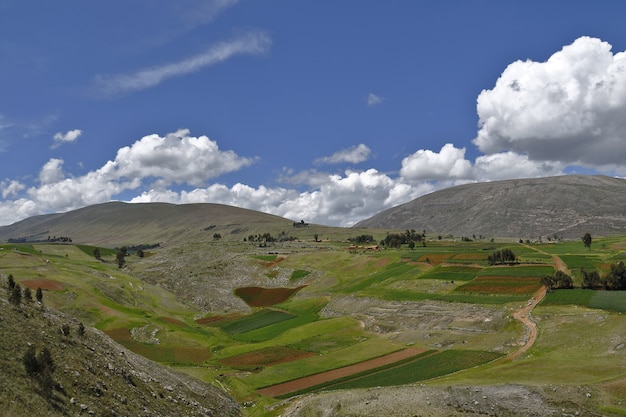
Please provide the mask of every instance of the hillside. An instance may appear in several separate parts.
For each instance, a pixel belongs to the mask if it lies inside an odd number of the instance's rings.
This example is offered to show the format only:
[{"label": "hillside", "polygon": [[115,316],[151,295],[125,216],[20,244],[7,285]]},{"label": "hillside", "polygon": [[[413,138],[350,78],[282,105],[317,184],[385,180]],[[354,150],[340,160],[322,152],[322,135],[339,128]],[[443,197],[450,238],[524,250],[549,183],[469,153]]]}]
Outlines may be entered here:
[{"label": "hillside", "polygon": [[0,241],[17,240],[33,241],[63,236],[71,238],[74,243],[83,243],[102,246],[148,244],[167,242],[180,242],[186,240],[207,240],[217,233],[226,238],[233,233],[238,239],[251,234],[271,232],[275,229],[292,228],[293,222],[284,218],[252,210],[217,204],[194,204],[178,205],[163,203],[134,203],[110,202],[63,213],[35,216],[8,226],[0,227]]},{"label": "hillside", "polygon": [[626,235],[626,180],[601,176],[568,175],[535,179],[521,179],[482,183],[467,184],[437,191],[396,207],[384,211],[358,223],[354,227],[391,228],[425,230],[430,233],[459,236],[507,237],[529,239],[558,235],[565,238],[578,238],[588,232],[595,236]]},{"label": "hillside", "polygon": [[[0,351],[4,353],[0,358],[2,373],[0,380],[0,417],[86,415],[109,416],[205,416],[209,415],[236,416],[241,414],[240,407],[219,389],[182,373],[150,361],[122,347],[100,331],[89,327],[80,336],[78,322],[69,316],[57,312],[34,301],[23,302],[19,308],[9,304],[6,295],[6,279],[2,278],[0,305]],[[25,370],[23,358],[29,347],[33,345],[38,355],[44,347],[49,348],[55,369],[52,375],[53,387],[47,396],[37,377],[30,377]],[[64,335],[60,329],[68,325],[69,335]]]}]

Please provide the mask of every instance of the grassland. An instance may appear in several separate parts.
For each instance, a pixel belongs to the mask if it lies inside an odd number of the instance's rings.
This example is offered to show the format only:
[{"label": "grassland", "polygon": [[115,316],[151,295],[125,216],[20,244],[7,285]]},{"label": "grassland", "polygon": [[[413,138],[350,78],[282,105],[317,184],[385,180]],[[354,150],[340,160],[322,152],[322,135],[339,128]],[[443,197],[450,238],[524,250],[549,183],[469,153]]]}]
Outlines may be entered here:
[{"label": "grassland", "polygon": [[[238,401],[256,405],[245,410],[248,416],[281,414],[281,408],[264,409],[277,401],[258,394],[257,389],[377,358],[413,345],[432,354],[325,385],[324,389],[348,389],[429,381],[452,383],[502,383],[508,380],[528,384],[555,383],[604,383],[626,378],[626,369],[614,364],[626,359],[625,293],[574,289],[552,291],[534,313],[541,331],[536,345],[522,358],[509,363],[494,360],[514,351],[524,339],[523,328],[511,318],[511,312],[525,305],[540,284],[540,277],[555,272],[554,256],[561,258],[577,280],[576,269],[602,268],[624,258],[625,239],[597,239],[590,251],[579,242],[524,245],[513,242],[457,242],[432,239],[423,247],[350,253],[347,243],[327,237],[321,242],[282,243],[263,249],[248,243],[200,242],[148,250],[146,258],[128,257],[126,269],[117,268],[114,250],[101,248],[102,262],[93,257],[94,246],[43,243],[0,246],[0,274],[12,274],[18,283],[34,288],[46,285],[43,302],[101,330],[131,350],[226,388]],[[514,266],[489,266],[486,259],[493,251],[510,247],[522,263]]]}]

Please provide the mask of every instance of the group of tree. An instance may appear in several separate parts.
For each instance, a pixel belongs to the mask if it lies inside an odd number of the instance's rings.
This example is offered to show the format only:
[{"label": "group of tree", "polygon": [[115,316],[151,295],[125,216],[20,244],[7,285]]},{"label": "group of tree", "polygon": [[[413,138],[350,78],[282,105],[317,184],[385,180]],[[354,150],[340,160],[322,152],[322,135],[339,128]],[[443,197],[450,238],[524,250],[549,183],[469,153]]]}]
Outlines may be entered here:
[{"label": "group of tree", "polygon": [[621,261],[616,264],[610,264],[610,271],[603,277],[596,271],[586,271],[582,266],[580,270],[582,277],[581,287],[585,289],[606,290],[626,290],[626,266]]},{"label": "group of tree", "polygon": [[244,242],[248,242],[259,243],[260,246],[265,245],[268,243],[279,242],[286,242],[291,241],[298,240],[298,238],[290,235],[285,231],[281,231],[278,236],[273,236],[271,233],[267,232],[260,234],[249,235],[247,238],[244,238]]},{"label": "group of tree", "polygon": [[513,251],[507,248],[499,250],[492,253],[492,255],[489,255],[487,259],[489,265],[496,265],[513,264],[518,262],[517,258]]},{"label": "group of tree", "polygon": [[562,271],[556,271],[554,275],[548,275],[541,278],[541,283],[549,289],[569,289],[573,288],[573,280],[571,276]]},{"label": "group of tree", "polygon": [[71,243],[72,241],[73,240],[69,237],[65,236],[58,236],[60,237],[54,236],[48,236],[47,239],[48,242],[56,242]]},{"label": "group of tree", "polygon": [[348,239],[349,242],[360,245],[372,243],[375,241],[373,236],[371,235],[363,234],[358,236],[349,238]]},{"label": "group of tree", "polygon": [[[16,283],[12,274],[9,274],[7,281],[8,299],[11,304],[16,307],[20,306],[23,300],[27,302],[32,301],[32,292],[30,288],[26,286],[22,289],[22,287],[17,283]],[[43,295],[42,291],[39,286],[36,291],[36,298],[38,302],[42,303],[43,299]]]},{"label": "group of tree", "polygon": [[424,247],[425,245],[425,232],[420,233],[413,229],[409,230],[406,230],[405,233],[388,233],[384,239],[380,241],[380,245],[391,248],[400,248],[402,244],[407,244],[411,248],[415,247],[416,242],[421,242]]}]

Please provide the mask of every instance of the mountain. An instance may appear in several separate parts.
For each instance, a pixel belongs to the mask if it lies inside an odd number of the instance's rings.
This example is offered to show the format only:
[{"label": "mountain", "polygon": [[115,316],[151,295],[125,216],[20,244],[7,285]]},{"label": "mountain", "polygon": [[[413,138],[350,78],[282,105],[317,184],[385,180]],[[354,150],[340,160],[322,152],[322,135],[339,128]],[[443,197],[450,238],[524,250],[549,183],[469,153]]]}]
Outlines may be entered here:
[{"label": "mountain", "polygon": [[460,236],[508,237],[530,239],[555,235],[566,238],[579,238],[588,232],[593,236],[626,235],[626,180],[602,176],[569,175],[534,179],[521,179],[460,185],[431,193],[399,206],[386,210],[370,218],[357,223],[354,227],[387,228],[425,230],[430,233]]},{"label": "mountain", "polygon": [[293,222],[284,218],[252,210],[218,204],[189,204],[179,205],[164,203],[135,203],[109,202],[62,213],[34,216],[8,226],[0,227],[0,241],[30,241],[45,240],[49,238],[69,237],[73,243],[85,243],[104,246],[121,245],[155,244],[165,242],[178,242],[182,240],[202,240],[211,239],[216,232],[226,239],[231,234],[236,236],[238,240],[253,234],[269,232],[292,227]]}]

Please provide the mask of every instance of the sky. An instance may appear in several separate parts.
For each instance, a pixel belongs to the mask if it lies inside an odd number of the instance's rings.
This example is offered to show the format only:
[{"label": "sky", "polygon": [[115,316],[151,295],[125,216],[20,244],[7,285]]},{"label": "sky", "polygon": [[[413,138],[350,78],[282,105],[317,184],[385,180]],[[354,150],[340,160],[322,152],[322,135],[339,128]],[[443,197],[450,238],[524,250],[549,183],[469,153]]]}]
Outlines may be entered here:
[{"label": "sky", "polygon": [[619,0],[579,1],[445,0],[433,2],[409,0],[61,0],[50,2],[27,0],[0,0],[0,226],[35,215],[62,212],[109,201],[229,204],[317,224],[347,226],[438,189],[466,183],[570,174],[626,175],[626,2]]}]

